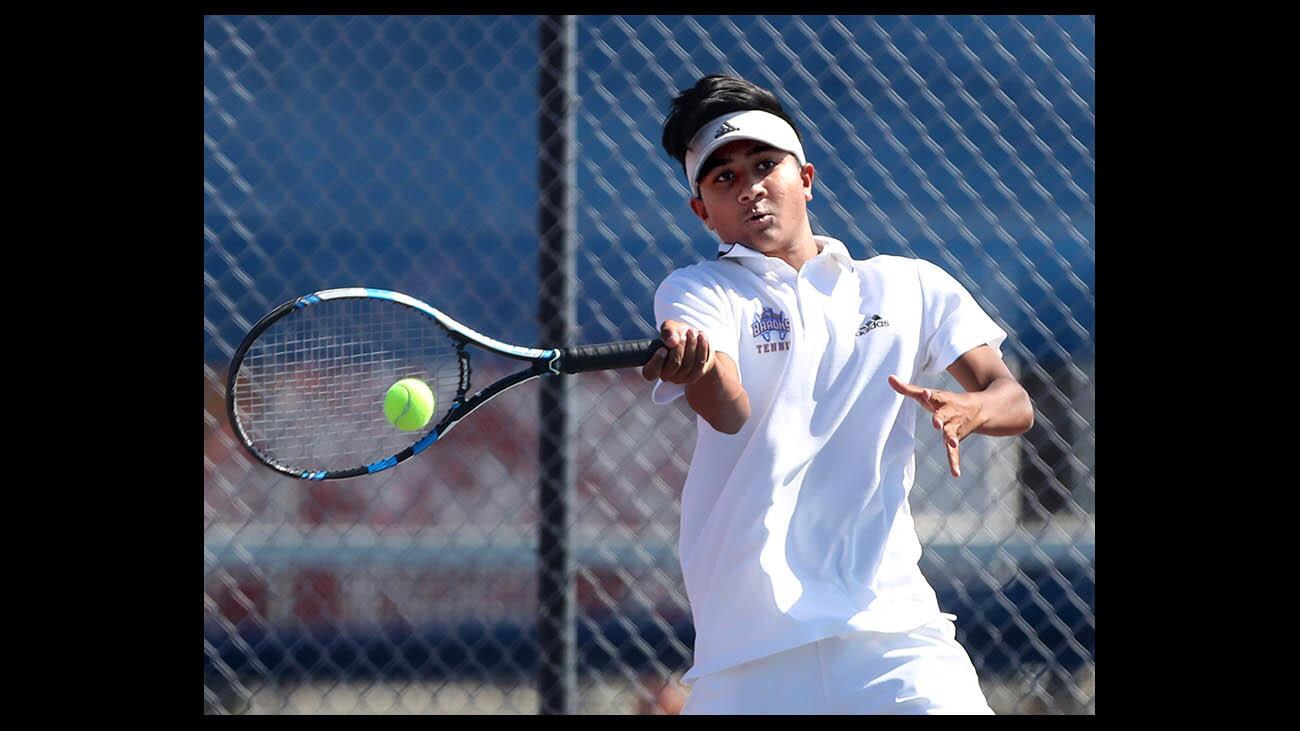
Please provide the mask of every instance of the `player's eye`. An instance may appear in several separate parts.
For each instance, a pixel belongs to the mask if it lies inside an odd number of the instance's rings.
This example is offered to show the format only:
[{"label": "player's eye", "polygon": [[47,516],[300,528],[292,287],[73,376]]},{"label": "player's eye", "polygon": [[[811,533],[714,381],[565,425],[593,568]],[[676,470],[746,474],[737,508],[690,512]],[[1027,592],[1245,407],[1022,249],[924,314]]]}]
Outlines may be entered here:
[{"label": "player's eye", "polygon": [[777,161],[770,158],[764,158],[758,162],[757,169],[763,172],[768,172],[777,166]]},{"label": "player's eye", "polygon": [[712,180],[717,184],[726,184],[735,178],[735,173],[729,170],[725,170],[718,173]]}]

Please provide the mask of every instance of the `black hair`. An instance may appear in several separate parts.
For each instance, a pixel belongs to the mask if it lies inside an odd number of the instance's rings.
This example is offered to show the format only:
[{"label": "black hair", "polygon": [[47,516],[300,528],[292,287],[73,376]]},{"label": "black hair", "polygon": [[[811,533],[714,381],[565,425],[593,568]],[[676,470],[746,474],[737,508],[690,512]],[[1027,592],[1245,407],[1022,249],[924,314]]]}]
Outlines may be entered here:
[{"label": "black hair", "polygon": [[723,75],[709,75],[698,80],[693,87],[683,90],[673,99],[671,108],[665,121],[661,143],[668,154],[679,162],[685,172],[685,158],[689,141],[704,124],[717,117],[731,112],[756,109],[772,113],[789,123],[802,144],[802,137],[793,120],[773,93],[739,77]]}]

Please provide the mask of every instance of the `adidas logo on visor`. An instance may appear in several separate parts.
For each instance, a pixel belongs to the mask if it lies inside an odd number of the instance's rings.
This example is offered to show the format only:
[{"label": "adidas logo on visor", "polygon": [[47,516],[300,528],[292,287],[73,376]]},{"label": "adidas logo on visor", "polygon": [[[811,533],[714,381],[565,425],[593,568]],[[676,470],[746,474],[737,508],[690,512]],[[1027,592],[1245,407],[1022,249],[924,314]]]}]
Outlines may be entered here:
[{"label": "adidas logo on visor", "polygon": [[727,133],[732,132],[739,131],[739,129],[728,122],[724,122],[716,132],[713,138],[715,140]]}]

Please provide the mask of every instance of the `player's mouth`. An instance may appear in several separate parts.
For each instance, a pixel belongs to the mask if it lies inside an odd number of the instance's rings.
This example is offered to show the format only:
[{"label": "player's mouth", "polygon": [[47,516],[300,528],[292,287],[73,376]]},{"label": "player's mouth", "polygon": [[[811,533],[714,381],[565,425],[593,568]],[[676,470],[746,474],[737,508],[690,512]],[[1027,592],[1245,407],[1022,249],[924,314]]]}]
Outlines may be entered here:
[{"label": "player's mouth", "polygon": [[774,221],[774,217],[772,214],[768,213],[757,212],[752,214],[745,219],[746,224],[765,224]]}]

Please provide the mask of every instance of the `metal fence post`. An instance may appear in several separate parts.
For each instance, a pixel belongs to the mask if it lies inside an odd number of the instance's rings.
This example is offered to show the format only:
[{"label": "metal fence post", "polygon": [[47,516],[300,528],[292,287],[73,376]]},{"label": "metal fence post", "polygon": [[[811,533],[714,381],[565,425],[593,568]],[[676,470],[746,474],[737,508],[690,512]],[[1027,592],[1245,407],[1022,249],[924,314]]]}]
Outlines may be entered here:
[{"label": "metal fence post", "polygon": [[[573,16],[545,16],[540,24],[539,114],[539,273],[540,277],[539,312],[542,342],[548,345],[572,345],[575,216],[573,209],[575,178],[573,139],[576,130],[572,106],[575,86],[573,52],[575,29]],[[569,505],[574,490],[572,424],[570,412],[571,378],[563,374],[543,380],[540,397],[540,450],[541,472],[539,496],[539,609],[538,636],[540,647],[538,686],[541,714],[574,714],[576,703],[574,577],[569,548]]]}]

